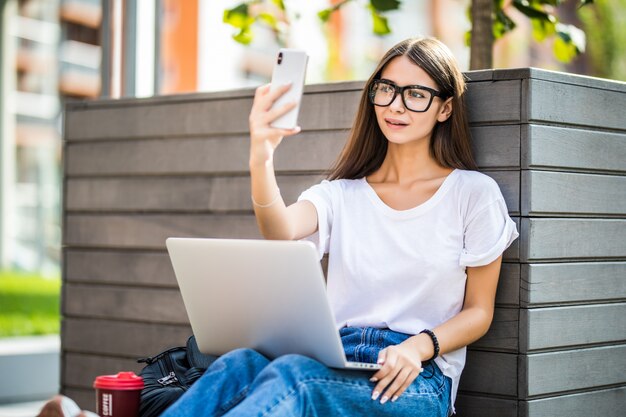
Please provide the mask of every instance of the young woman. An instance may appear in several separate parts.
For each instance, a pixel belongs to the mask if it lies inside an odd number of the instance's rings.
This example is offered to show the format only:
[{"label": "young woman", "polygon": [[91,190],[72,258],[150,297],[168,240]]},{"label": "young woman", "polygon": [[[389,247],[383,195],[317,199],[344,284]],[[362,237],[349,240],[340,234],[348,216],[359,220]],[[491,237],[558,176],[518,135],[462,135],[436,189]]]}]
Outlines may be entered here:
[{"label": "young woman", "polygon": [[338,416],[383,415],[448,416],[452,411],[460,376],[464,365],[466,346],[486,334],[493,316],[495,294],[503,252],[518,235],[496,182],[477,171],[470,149],[470,134],[463,102],[465,81],[450,51],[436,39],[406,39],[387,52],[365,86],[350,137],[328,179],[304,192],[297,202],[287,207],[281,197],[273,167],[273,155],[283,138],[300,132],[272,128],[269,123],[292,108],[294,103],[272,110],[271,105],[289,86],[271,92],[268,85],[257,89],[250,117],[250,165],[253,205],[260,230],[267,239],[310,239],[318,246],[320,257],[329,252],[328,295],[349,361],[378,362],[383,367],[374,373],[331,369],[316,361],[299,355],[287,355],[271,361],[253,350],[242,349],[223,355],[192,388],[164,414],[168,416]]}]

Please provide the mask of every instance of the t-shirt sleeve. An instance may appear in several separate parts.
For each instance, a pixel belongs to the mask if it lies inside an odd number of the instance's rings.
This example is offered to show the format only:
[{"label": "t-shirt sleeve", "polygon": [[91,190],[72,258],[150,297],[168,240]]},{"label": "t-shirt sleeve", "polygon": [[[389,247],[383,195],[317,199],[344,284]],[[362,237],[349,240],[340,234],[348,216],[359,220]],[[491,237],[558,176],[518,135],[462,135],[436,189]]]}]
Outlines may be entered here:
[{"label": "t-shirt sleeve", "polygon": [[325,180],[318,184],[313,186],[304,192],[298,197],[298,201],[306,200],[310,202],[314,205],[317,212],[318,222],[318,228],[317,232],[305,238],[316,245],[320,259],[329,251],[329,244],[333,218],[333,186],[330,181]]},{"label": "t-shirt sleeve", "polygon": [[468,221],[465,227],[464,238],[464,247],[460,257],[460,265],[463,267],[474,267],[486,265],[492,262],[500,256],[511,244],[519,235],[514,221],[509,217],[507,207],[498,188],[497,193],[500,197],[485,206],[480,208],[474,213],[469,212]]}]

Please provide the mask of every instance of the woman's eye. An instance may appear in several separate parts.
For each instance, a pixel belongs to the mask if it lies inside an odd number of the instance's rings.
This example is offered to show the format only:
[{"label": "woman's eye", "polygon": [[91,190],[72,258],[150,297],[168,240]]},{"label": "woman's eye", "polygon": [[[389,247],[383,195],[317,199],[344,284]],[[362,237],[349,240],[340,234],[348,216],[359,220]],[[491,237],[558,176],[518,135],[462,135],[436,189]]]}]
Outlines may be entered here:
[{"label": "woman's eye", "polygon": [[412,98],[424,98],[427,96],[420,90],[409,90],[409,97]]},{"label": "woman's eye", "polygon": [[379,91],[385,93],[389,93],[393,91],[393,88],[391,86],[385,85],[384,84],[379,86]]}]

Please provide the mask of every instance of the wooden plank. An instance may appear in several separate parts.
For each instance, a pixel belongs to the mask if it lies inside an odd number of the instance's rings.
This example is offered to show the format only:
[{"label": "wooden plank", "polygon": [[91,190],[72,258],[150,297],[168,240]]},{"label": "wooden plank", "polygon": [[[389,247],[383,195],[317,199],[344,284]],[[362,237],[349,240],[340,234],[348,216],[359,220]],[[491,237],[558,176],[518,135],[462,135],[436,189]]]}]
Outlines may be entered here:
[{"label": "wooden plank", "polygon": [[626,303],[608,304],[530,309],[520,309],[520,351],[524,353],[541,349],[548,349],[614,342],[621,342],[626,340],[626,312]]},{"label": "wooden plank", "polygon": [[465,393],[483,394],[509,396],[515,398],[517,391],[517,355],[509,353],[500,353],[470,350],[467,354],[466,365],[460,383],[459,389]]},{"label": "wooden plank", "polygon": [[[621,109],[626,108],[626,94],[622,91],[607,90],[565,83],[533,79],[523,81],[527,86],[529,92],[528,111],[528,122],[546,122],[560,124],[589,126],[607,129],[626,130],[626,120],[621,111],[607,111],[607,109]],[[584,96],[584,100],[579,99]]]},{"label": "wooden plank", "polygon": [[[144,103],[140,100],[121,106],[96,107],[72,110],[67,113],[67,119],[65,139],[69,141],[97,139],[114,139],[147,138],[178,136],[198,136],[232,134],[241,134],[248,131],[248,117],[252,104],[253,91],[249,90],[248,94],[242,97],[174,102],[161,101]],[[303,97],[299,121],[303,130],[333,129],[350,129],[357,108],[361,90],[320,93],[305,93]]]},{"label": "wooden plank", "polygon": [[564,170],[577,170],[595,172],[626,172],[626,134],[619,132],[610,132],[584,129],[530,124],[521,126],[521,160],[523,169],[542,168],[548,168]]},{"label": "wooden plank", "polygon": [[122,371],[132,371],[138,374],[145,364],[140,364],[136,362],[136,358],[109,357],[105,356],[74,353],[65,353],[62,369],[63,379],[65,388],[80,388],[82,389],[91,388],[96,376],[116,374]]},{"label": "wooden plank", "polygon": [[520,297],[522,306],[526,307],[555,304],[610,301],[611,300],[626,300],[626,262],[597,262],[589,263],[579,262],[575,263],[543,264],[521,264],[521,282]]},{"label": "wooden plank", "polygon": [[65,318],[63,322],[63,349],[65,353],[75,352],[79,353],[96,354],[105,356],[142,357],[153,356],[169,348],[177,346],[185,346],[188,338],[192,335],[191,327],[187,325],[171,325],[159,323],[147,323],[81,318]]},{"label": "wooden plank", "polygon": [[626,220],[593,219],[521,218],[521,239],[520,246],[522,263],[543,260],[547,261],[559,259],[602,260],[618,259],[626,258]]},{"label": "wooden plank", "polygon": [[520,381],[520,388],[519,399],[531,399],[535,396],[614,385],[624,385],[626,381],[626,345],[611,346],[526,355],[521,356]]},{"label": "wooden plank", "polygon": [[476,162],[480,168],[507,167],[519,168],[520,164],[521,144],[521,129],[520,125],[497,125],[495,126],[476,126],[471,128],[472,142],[472,147]]},{"label": "wooden plank", "polygon": [[514,171],[485,171],[484,173],[491,177],[498,183],[506,203],[508,210],[511,215],[519,215],[520,211],[520,172],[516,170]]},{"label": "wooden plank", "polygon": [[253,215],[211,215],[201,214],[171,215],[162,214],[116,215],[67,214],[65,225],[64,244],[68,246],[155,249],[165,249],[165,240],[169,237],[261,238]]},{"label": "wooden plank", "polygon": [[557,172],[533,171],[523,170],[522,175],[522,195],[528,196],[522,200],[522,215],[529,216],[572,216],[586,215],[601,216],[626,215],[626,176],[581,174]]},{"label": "wooden plank", "polygon": [[604,416],[616,416],[623,415],[626,402],[626,386],[622,386],[614,388],[574,394],[520,402],[520,417],[560,416],[575,417]]},{"label": "wooden plank", "polygon": [[99,250],[87,250],[64,248],[64,262],[65,268],[64,283],[79,283],[145,286],[178,288],[171,262],[166,251],[152,252],[123,250],[119,251]]},{"label": "wooden plank", "polygon": [[[186,176],[180,177],[71,178],[66,182],[66,211],[95,211],[116,212],[135,211],[148,212],[152,211],[201,212],[253,211],[250,196],[250,176],[208,177]],[[286,203],[290,204],[296,201],[301,192],[325,178],[323,175],[284,175],[277,178],[281,193]]]},{"label": "wooden plank", "polygon": [[460,417],[518,417],[518,406],[516,400],[479,396],[460,393],[457,397],[455,406],[456,410],[455,416]]},{"label": "wooden plank", "polygon": [[[169,257],[165,251],[152,252],[129,250],[103,250],[64,248],[64,263],[66,267],[64,278],[65,282],[72,283],[79,283],[166,287],[178,288]],[[520,265],[516,263],[503,263],[496,298],[496,306],[519,306],[519,295]]]},{"label": "wooden plank", "polygon": [[486,335],[471,345],[472,348],[481,349],[486,349],[492,351],[496,351],[518,353],[518,342],[519,310],[514,308],[496,308],[491,326]]},{"label": "wooden plank", "polygon": [[[132,175],[211,174],[237,174],[249,172],[248,162],[249,156],[249,137],[237,136],[202,137],[193,138],[170,137],[166,139],[151,139],[127,141],[109,141],[69,143],[66,147],[66,175],[70,177],[79,175],[84,176],[107,175],[111,176]],[[329,168],[339,153],[347,137],[346,131],[328,131],[326,132],[304,132],[285,141],[277,151],[275,157],[275,166],[277,171],[323,171]]]},{"label": "wooden plank", "polygon": [[495,124],[499,122],[519,122],[521,119],[521,81],[517,80],[506,80],[494,82],[473,82],[468,84],[466,100],[466,106],[468,113],[470,123],[490,123]]},{"label": "wooden plank", "polygon": [[188,321],[182,298],[178,289],[123,287],[76,284],[64,284],[63,289],[63,303],[62,312],[65,318],[93,318],[138,321],[153,323],[187,325]]}]

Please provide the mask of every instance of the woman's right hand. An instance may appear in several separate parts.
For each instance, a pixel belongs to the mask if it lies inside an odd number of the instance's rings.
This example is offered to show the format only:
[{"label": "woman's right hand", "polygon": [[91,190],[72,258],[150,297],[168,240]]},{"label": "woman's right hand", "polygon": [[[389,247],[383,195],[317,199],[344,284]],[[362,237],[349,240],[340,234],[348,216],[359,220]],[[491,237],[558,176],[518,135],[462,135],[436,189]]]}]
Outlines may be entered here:
[{"label": "woman's right hand", "polygon": [[272,91],[270,88],[270,83],[257,88],[255,94],[253,103],[249,118],[249,125],[251,142],[250,145],[250,163],[257,161],[264,162],[271,159],[274,151],[278,146],[284,137],[294,135],[300,132],[300,126],[293,129],[284,129],[271,127],[270,124],[275,120],[295,107],[297,103],[293,102],[285,104],[277,108],[272,109],[273,103],[281,96],[291,88],[290,84],[281,86]]}]

